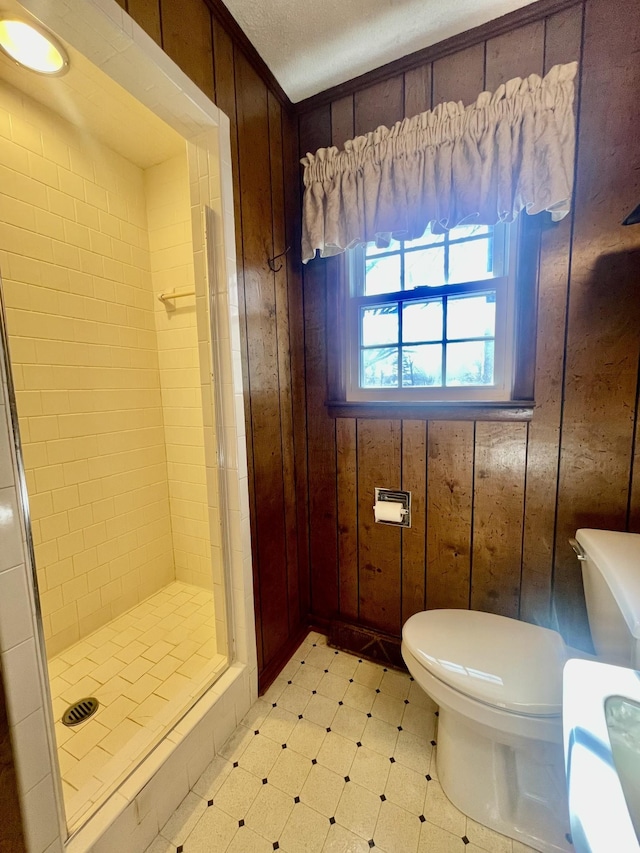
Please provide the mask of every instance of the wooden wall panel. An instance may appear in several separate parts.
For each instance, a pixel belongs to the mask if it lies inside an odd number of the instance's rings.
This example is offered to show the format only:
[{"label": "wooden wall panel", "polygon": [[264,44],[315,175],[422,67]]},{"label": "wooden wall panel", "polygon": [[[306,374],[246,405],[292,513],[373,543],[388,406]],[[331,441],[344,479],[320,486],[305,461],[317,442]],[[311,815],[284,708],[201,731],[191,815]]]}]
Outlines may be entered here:
[{"label": "wooden wall panel", "polygon": [[17,781],[13,757],[6,706],[6,700],[2,675],[0,670],[0,852],[5,853],[27,853],[22,828]]},{"label": "wooden wall panel", "polygon": [[355,135],[361,135],[373,130],[380,126],[390,127],[396,122],[402,119],[404,112],[404,83],[402,75],[393,78],[357,92],[354,97],[354,127]]},{"label": "wooden wall panel", "polygon": [[602,0],[591,0],[586,4],[582,69],[582,84],[574,231],[572,254],[559,488],[559,505],[556,538],[555,598],[559,616],[571,641],[579,646],[587,643],[579,568],[566,542],[578,526],[593,526],[622,531],[626,527],[633,440],[640,343],[640,300],[638,296],[638,251],[640,240],[636,229],[621,227],[621,220],[640,198],[640,149],[637,143],[637,91],[640,84],[640,6],[633,0],[621,0],[613,7]]},{"label": "wooden wall panel", "polygon": [[[403,69],[403,111],[408,117],[447,99],[471,104],[483,89],[493,89],[511,77],[545,73],[553,65],[580,59],[576,104],[580,119],[576,201],[573,215],[559,223],[542,225],[538,264],[538,323],[535,345],[535,407],[530,425],[431,421],[424,426],[428,450],[426,484],[412,487],[426,502],[426,607],[475,607],[506,613],[537,623],[561,627],[570,641],[586,643],[579,571],[565,541],[581,525],[640,530],[640,428],[638,424],[638,358],[640,347],[640,306],[632,271],[640,230],[620,228],[621,219],[640,199],[636,114],[631,102],[639,84],[640,67],[634,61],[640,36],[640,7],[629,0],[611,6],[603,0],[587,0],[551,14],[542,10],[537,18],[478,42]],[[356,531],[341,529],[341,537],[360,540],[360,622],[389,629],[419,604],[419,556],[403,543],[400,586],[374,582],[375,573],[365,577],[363,562],[381,563],[386,577],[397,576],[397,542],[371,542],[370,503],[360,491],[371,478],[371,468],[389,453],[389,429],[358,419],[358,464],[359,512]],[[392,68],[386,76],[364,77],[355,88],[341,90],[329,107],[334,142],[339,145],[350,132],[351,100],[355,106],[354,135],[397,120],[401,72]],[[403,483],[412,454],[406,441],[412,428],[402,423]],[[331,476],[330,465],[314,475],[315,456],[309,453],[310,476],[316,484]],[[315,303],[312,316],[321,316],[328,304]],[[321,357],[314,369],[317,375],[327,366]],[[332,278],[326,293],[335,300]],[[303,110],[299,127],[311,119]],[[308,345],[308,359],[318,357]]]},{"label": "wooden wall panel", "polygon": [[272,202],[272,186],[270,167],[268,94],[266,86],[245,58],[240,54],[235,61],[238,120],[245,306],[250,330],[248,337],[248,365],[251,408],[256,539],[260,556],[260,598],[263,650],[266,659],[273,656],[289,636],[288,608],[287,557],[285,520],[286,508],[283,474],[285,463],[282,442],[282,414],[280,404],[280,370],[278,346],[278,317],[274,276],[269,270],[267,258],[273,247]]},{"label": "wooden wall panel", "polygon": [[461,101],[466,105],[475,101],[480,93],[484,88],[484,69],[485,47],[482,43],[438,60],[433,63],[433,107],[444,101]]},{"label": "wooden wall panel", "polygon": [[[565,344],[566,308],[573,213],[557,224],[548,223],[542,232],[540,249],[535,388],[536,407],[529,431],[525,509],[520,618],[541,625],[550,625],[551,613],[554,541],[562,402],[562,384]],[[545,57],[544,74],[555,64],[581,58],[582,10],[571,9],[552,16],[546,20]]]},{"label": "wooden wall panel", "polygon": [[341,616],[348,620],[357,621],[359,612],[358,575],[358,474],[356,420],[339,418],[336,422],[338,513],[339,579],[339,611]]},{"label": "wooden wall panel", "polygon": [[426,535],[427,515],[426,511],[427,469],[427,425],[425,421],[403,420],[402,425],[402,489],[412,493],[412,527],[401,531],[402,539],[402,572],[401,583],[402,593],[401,624],[415,613],[422,611],[425,607],[426,579]]},{"label": "wooden wall panel", "polygon": [[396,420],[358,420],[357,460],[358,468],[359,581],[360,619],[366,625],[397,636],[401,628],[401,532],[399,528],[374,522],[373,508],[375,487],[398,489],[401,482],[401,422]]},{"label": "wooden wall panel", "polygon": [[473,487],[474,424],[470,422],[433,421],[429,424],[427,485],[427,563],[426,608],[468,608],[470,597]]},{"label": "wooden wall panel", "polygon": [[545,22],[541,20],[486,41],[485,73],[485,89],[492,92],[501,84],[516,77],[525,77],[533,73],[541,75],[543,71],[545,46]]},{"label": "wooden wall panel", "polygon": [[180,2],[162,2],[161,7],[161,27],[163,48],[168,54],[181,68],[211,99],[215,99],[214,87],[212,25],[211,15],[203,0],[180,0]]},{"label": "wooden wall panel", "polygon": [[346,141],[353,138],[355,134],[354,127],[354,100],[353,96],[348,96],[331,103],[331,144],[341,149]]},{"label": "wooden wall panel", "polygon": [[471,597],[471,608],[514,617],[518,616],[522,546],[522,537],[527,431],[527,424],[484,423],[476,424],[473,520],[473,535]]},{"label": "wooden wall panel", "polygon": [[404,116],[411,117],[432,108],[432,66],[429,64],[407,71],[404,76]]},{"label": "wooden wall panel", "polygon": [[269,137],[273,242],[272,247],[273,256],[281,255],[274,265],[277,270],[274,274],[276,334],[281,442],[282,451],[286,561],[286,573],[289,603],[289,630],[300,623],[300,611],[297,542],[296,532],[297,518],[294,446],[294,435],[288,294],[288,268],[283,258],[286,250],[284,180],[282,110],[279,102],[272,93],[268,92]]},{"label": "wooden wall panel", "polygon": [[126,4],[126,8],[128,12],[156,43],[161,44],[160,0],[127,0]]}]

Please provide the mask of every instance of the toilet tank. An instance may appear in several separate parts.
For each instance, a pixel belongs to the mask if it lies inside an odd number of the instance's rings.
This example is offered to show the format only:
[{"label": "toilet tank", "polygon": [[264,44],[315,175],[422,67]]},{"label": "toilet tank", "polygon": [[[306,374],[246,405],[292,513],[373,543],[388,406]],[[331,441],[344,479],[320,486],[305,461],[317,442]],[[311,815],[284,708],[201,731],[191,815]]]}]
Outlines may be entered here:
[{"label": "toilet tank", "polygon": [[639,669],[640,661],[640,534],[590,529],[579,529],[576,538],[584,553],[581,563],[585,596],[591,634],[597,656],[605,662]]}]

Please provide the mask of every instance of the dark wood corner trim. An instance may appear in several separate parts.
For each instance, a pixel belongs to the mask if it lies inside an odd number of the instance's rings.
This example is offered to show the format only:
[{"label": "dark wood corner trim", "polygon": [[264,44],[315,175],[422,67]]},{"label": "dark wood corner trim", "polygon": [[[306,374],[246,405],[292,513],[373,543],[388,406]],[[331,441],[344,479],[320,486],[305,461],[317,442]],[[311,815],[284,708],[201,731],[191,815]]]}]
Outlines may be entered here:
[{"label": "dark wood corner trim", "polygon": [[242,49],[250,63],[286,110],[290,113],[294,114],[294,105],[269,68],[240,26],[221,0],[204,0],[215,19],[221,23],[233,40]]},{"label": "dark wood corner trim", "polygon": [[355,402],[331,400],[325,403],[329,416],[336,418],[362,418],[463,421],[530,421],[533,415],[534,401],[522,401],[490,402],[425,403],[413,404],[380,402]]},{"label": "dark wood corner trim", "polygon": [[312,628],[310,625],[305,622],[294,632],[262,671],[258,673],[258,694],[262,695],[278,676],[283,668],[289,660],[296,649],[302,642]]},{"label": "dark wood corner trim", "polygon": [[582,0],[537,0],[537,1],[507,14],[393,61],[321,92],[294,104],[293,108],[299,116],[346,96],[417,67],[424,65],[484,41],[504,34],[518,28],[574,6],[581,5]]}]

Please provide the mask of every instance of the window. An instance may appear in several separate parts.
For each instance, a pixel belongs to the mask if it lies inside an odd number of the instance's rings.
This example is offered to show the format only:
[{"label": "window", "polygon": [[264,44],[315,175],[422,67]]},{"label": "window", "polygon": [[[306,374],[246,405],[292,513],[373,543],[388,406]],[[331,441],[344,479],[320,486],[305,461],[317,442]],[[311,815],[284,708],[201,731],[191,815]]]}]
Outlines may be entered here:
[{"label": "window", "polygon": [[513,392],[516,302],[515,295],[515,245],[517,226],[504,224],[493,226],[461,226],[439,236],[428,229],[420,240],[393,242],[387,249],[378,249],[372,243],[352,249],[349,253],[346,333],[346,401],[399,402],[510,401]]}]

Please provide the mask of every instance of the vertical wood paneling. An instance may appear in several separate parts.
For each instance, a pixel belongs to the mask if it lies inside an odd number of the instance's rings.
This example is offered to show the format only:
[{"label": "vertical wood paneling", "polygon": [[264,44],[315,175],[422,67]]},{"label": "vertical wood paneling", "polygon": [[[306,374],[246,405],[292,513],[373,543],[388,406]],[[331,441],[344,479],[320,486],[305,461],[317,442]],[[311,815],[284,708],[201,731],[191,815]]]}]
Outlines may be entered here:
[{"label": "vertical wood paneling", "polygon": [[479,44],[433,62],[433,107],[444,101],[462,101],[465,105],[474,102],[484,87],[484,44]]},{"label": "vertical wood paneling", "polygon": [[162,33],[162,47],[180,67],[210,98],[214,99],[213,52],[211,15],[206,5],[200,0],[180,0],[180,3],[170,2],[161,4]]},{"label": "vertical wood paneling", "polygon": [[331,105],[331,144],[339,148],[343,146],[346,141],[354,137],[354,97],[351,95],[333,102]]},{"label": "vertical wood paneling", "polygon": [[358,617],[358,504],[356,419],[345,419],[341,418],[336,420],[337,466],[339,570],[339,601],[340,613],[343,618],[357,621]]},{"label": "vertical wood paneling", "polygon": [[287,246],[291,247],[286,257],[290,333],[289,337],[292,380],[292,393],[297,522],[298,583],[301,619],[305,619],[310,611],[309,538],[309,523],[307,494],[308,474],[305,385],[306,375],[304,359],[304,325],[302,271],[300,243],[301,222],[300,217],[301,202],[299,178],[300,174],[298,128],[297,120],[284,112],[283,116],[284,140],[285,195]]},{"label": "vertical wood paneling", "polygon": [[406,72],[404,76],[404,116],[411,117],[425,111],[431,109],[432,70],[431,63],[411,70]]},{"label": "vertical wood paneling", "polygon": [[427,425],[425,421],[403,420],[402,425],[402,489],[412,492],[412,527],[402,530],[402,595],[401,624],[415,613],[425,609],[426,565],[425,552],[427,516],[426,512],[427,468]]},{"label": "vertical wood paneling", "polygon": [[[327,386],[327,366],[326,349],[329,336],[326,324],[326,265],[318,258],[305,265],[303,272],[305,365],[306,377],[308,490],[308,501],[310,524],[309,544],[311,587],[311,611],[320,618],[330,618],[339,611],[336,460],[335,420],[328,416],[325,406]],[[327,106],[300,118],[300,150],[306,152],[331,145],[331,111]]]},{"label": "vertical wood paneling", "polygon": [[161,44],[160,4],[160,0],[127,0],[126,6],[128,12],[156,43]]},{"label": "vertical wood paneling", "polygon": [[[289,629],[300,623],[300,612],[296,531],[296,494],[293,428],[292,385],[290,354],[290,340],[287,278],[288,268],[281,257],[275,265],[278,271],[274,274],[279,393],[279,400],[283,472],[287,586],[289,601]],[[273,255],[281,255],[286,251],[285,236],[285,220],[283,141],[281,106],[270,91],[268,96],[273,242]]]},{"label": "vertical wood paneling", "polygon": [[397,489],[401,481],[401,422],[396,420],[360,420],[357,425],[358,432],[357,447],[358,480],[359,568],[360,619],[367,625],[397,636],[401,628],[401,538],[400,529],[374,522],[373,508],[375,487]]},{"label": "vertical wood paneling", "polygon": [[434,421],[429,424],[427,486],[427,565],[426,602],[427,608],[468,608],[470,595],[473,485],[474,427],[471,422]]},{"label": "vertical wood paneling", "polygon": [[527,425],[522,423],[508,424],[483,422],[476,425],[471,603],[472,608],[514,617],[518,616],[522,547],[522,533],[526,454]]},{"label": "vertical wood paneling", "polygon": [[[572,215],[542,230],[539,269],[539,285],[535,388],[536,405],[530,426],[528,444],[520,618],[541,625],[550,625],[555,519],[559,457],[560,424],[562,407],[562,377],[565,343],[565,323],[570,254]],[[555,64],[580,57],[582,19],[581,10],[571,9],[548,18],[546,23],[545,46],[545,73]]]},{"label": "vertical wood paneling", "polygon": [[283,510],[285,505],[281,424],[279,400],[279,376],[276,299],[274,277],[267,266],[267,254],[272,248],[272,223],[268,107],[267,88],[243,55],[237,55],[235,65],[238,120],[245,305],[247,320],[248,362],[253,448],[253,472],[256,492],[255,521],[261,594],[262,639],[265,658],[271,658],[288,638],[288,605],[286,536]]},{"label": "vertical wood paneling", "polygon": [[4,853],[26,853],[26,849],[22,829],[17,781],[13,758],[8,719],[6,709],[6,701],[2,676],[0,671],[0,817],[0,850]]},{"label": "vertical wood paneling", "polygon": [[489,91],[494,91],[501,84],[516,77],[526,77],[530,74],[535,73],[541,75],[543,71],[544,55],[544,37],[545,23],[541,20],[487,41],[486,45],[485,88]]},{"label": "vertical wood paneling", "polygon": [[620,0],[613,9],[605,0],[589,0],[586,7],[582,69],[582,86],[574,230],[571,270],[556,547],[555,600],[569,642],[580,645],[587,642],[579,568],[566,542],[578,526],[590,526],[621,530],[626,526],[638,371],[640,314],[637,255],[640,240],[634,229],[621,227],[622,217],[637,204],[640,193],[640,148],[637,143],[637,93],[640,82],[640,5],[634,0]]},{"label": "vertical wood paneling", "polygon": [[403,86],[403,76],[400,75],[357,92],[354,97],[355,135],[362,135],[374,130],[379,126],[391,127],[395,123],[403,118],[404,101]]}]

